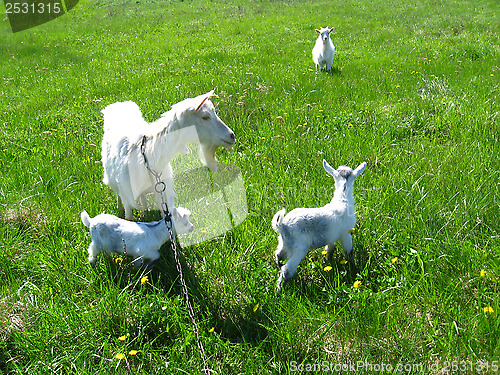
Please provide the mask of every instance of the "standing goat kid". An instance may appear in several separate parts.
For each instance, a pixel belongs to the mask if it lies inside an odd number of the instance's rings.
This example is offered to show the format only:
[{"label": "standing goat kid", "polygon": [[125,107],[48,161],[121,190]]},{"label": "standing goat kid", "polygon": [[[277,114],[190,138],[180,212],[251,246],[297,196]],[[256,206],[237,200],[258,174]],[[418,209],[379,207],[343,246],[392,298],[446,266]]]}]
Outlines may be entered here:
[{"label": "standing goat kid", "polygon": [[334,28],[327,28],[316,29],[315,31],[320,34],[317,39],[314,47],[312,51],[313,59],[318,69],[322,70],[325,65],[328,72],[332,68],[335,49],[333,42],[331,41],[330,34]]},{"label": "standing goat kid", "polygon": [[[177,153],[187,153],[187,143],[199,143],[199,155],[202,162],[214,172],[218,169],[215,154],[218,147],[230,148],[235,142],[235,134],[217,115],[213,104],[209,99],[213,91],[195,98],[190,98],[173,105],[171,109],[150,125],[143,118],[140,108],[133,102],[120,102],[109,105],[102,111],[104,115],[104,133],[102,143],[102,162],[104,170],[103,182],[114,190],[123,205],[125,219],[133,220],[133,208],[146,209],[146,194],[153,192],[155,180],[146,167],[143,152],[151,169],[161,174],[167,190],[165,199],[170,202],[174,195],[171,162]],[[161,206],[157,196],[157,205]]]},{"label": "standing goat kid", "polygon": [[[88,259],[92,266],[95,266],[98,254],[103,251],[108,254],[114,253],[123,254],[127,254],[133,257],[135,267],[138,268],[142,265],[144,260],[148,260],[147,269],[151,269],[160,257],[159,249],[166,242],[170,240],[169,232],[164,220],[149,222],[133,222],[121,219],[113,215],[103,214],[90,218],[86,211],[81,212],[82,223],[90,230],[91,240],[88,250]],[[191,212],[183,207],[172,208],[172,228],[174,235],[192,232],[194,228],[192,224],[189,220]]]},{"label": "standing goat kid", "polygon": [[[350,232],[356,225],[355,210],[355,204],[353,194],[353,187],[355,179],[362,174],[368,163],[364,162],[354,170],[346,166],[341,166],[336,170],[323,160],[324,169],[335,179],[335,193],[330,203],[322,207],[316,208],[297,208],[291,211],[285,216],[286,209],[283,209],[276,213],[272,220],[272,227],[279,234],[278,245],[275,255],[280,272],[277,284],[277,294],[281,293],[283,284],[294,275],[298,266],[309,250],[324,246],[328,252],[327,259],[331,259],[337,241],[340,241],[345,252],[349,256],[353,248],[352,239]],[[286,264],[282,264],[285,258],[289,258]]]}]

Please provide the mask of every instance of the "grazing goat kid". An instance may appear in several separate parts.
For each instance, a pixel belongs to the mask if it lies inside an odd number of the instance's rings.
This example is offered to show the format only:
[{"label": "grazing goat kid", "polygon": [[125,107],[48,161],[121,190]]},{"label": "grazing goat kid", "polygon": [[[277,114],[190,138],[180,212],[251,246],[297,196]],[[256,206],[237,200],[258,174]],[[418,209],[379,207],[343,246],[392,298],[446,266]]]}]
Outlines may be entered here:
[{"label": "grazing goat kid", "polygon": [[[213,91],[195,98],[186,99],[172,106],[171,110],[163,114],[161,118],[149,125],[143,118],[141,111],[134,102],[120,102],[109,105],[102,111],[104,115],[104,133],[102,143],[102,162],[104,170],[103,182],[114,190],[123,205],[125,219],[133,220],[133,208],[145,210],[145,195],[152,192],[155,180],[146,167],[143,152],[151,169],[161,174],[161,178],[166,186],[166,200],[170,201],[174,194],[171,163],[177,153],[187,153],[187,143],[199,143],[199,154],[201,161],[213,171],[217,171],[217,161],[214,154],[219,146],[230,148],[235,142],[235,136],[232,130],[219,118],[209,97],[213,95]],[[157,196],[157,205],[162,206]]]},{"label": "grazing goat kid", "polygon": [[[297,208],[291,211],[285,216],[286,209],[283,209],[276,213],[272,220],[272,227],[279,234],[278,245],[275,255],[277,264],[280,268],[280,273],[277,285],[277,293],[281,293],[283,284],[294,275],[298,266],[309,250],[325,246],[328,253],[327,259],[330,259],[336,243],[339,239],[345,252],[349,256],[353,248],[350,231],[354,228],[356,223],[355,212],[355,204],[353,194],[353,187],[355,179],[362,174],[368,163],[364,162],[354,170],[345,166],[341,166],[336,170],[323,160],[324,169],[335,178],[335,191],[332,201],[323,207],[315,208]],[[284,266],[282,262],[288,257],[288,262]]]},{"label": "grazing goat kid", "polygon": [[[88,260],[94,267],[98,256],[102,250],[108,254],[114,253],[123,254],[127,254],[133,257],[135,267],[138,268],[143,264],[144,259],[148,260],[147,269],[151,269],[160,257],[159,249],[166,242],[170,240],[169,233],[164,220],[149,222],[133,222],[121,219],[113,215],[103,214],[90,218],[86,211],[81,212],[81,219],[84,225],[90,230],[91,240],[88,250]],[[172,208],[172,220],[173,224],[172,228],[174,235],[192,232],[194,228],[189,219],[191,212],[183,207]]]},{"label": "grazing goat kid", "polygon": [[318,69],[322,70],[325,65],[328,72],[332,69],[335,48],[329,34],[334,30],[333,26],[331,29],[327,27],[327,28],[316,29],[315,31],[320,34],[317,39],[314,47],[312,51],[313,59]]}]

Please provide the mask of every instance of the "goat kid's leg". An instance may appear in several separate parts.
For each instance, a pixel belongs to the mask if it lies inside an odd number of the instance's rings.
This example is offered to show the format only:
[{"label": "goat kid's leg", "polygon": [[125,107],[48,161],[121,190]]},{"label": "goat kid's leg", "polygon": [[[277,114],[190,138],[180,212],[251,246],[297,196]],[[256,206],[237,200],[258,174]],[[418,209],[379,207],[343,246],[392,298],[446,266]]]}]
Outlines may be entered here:
[{"label": "goat kid's leg", "polygon": [[146,265],[146,267],[145,271],[147,272],[151,270],[156,264],[159,260],[160,259],[160,255],[159,252],[156,258],[150,260]]},{"label": "goat kid's leg", "polygon": [[96,247],[94,242],[91,242],[90,246],[89,244],[88,252],[89,256],[88,257],[89,263],[91,264],[92,268],[95,268],[96,263],[98,254],[99,254],[99,249]]},{"label": "goat kid's leg", "polygon": [[287,255],[282,243],[281,239],[280,237],[277,249],[275,253],[275,259],[278,266],[280,269],[283,265],[283,261],[286,259]]},{"label": "goat kid's leg", "polygon": [[336,250],[336,246],[335,243],[332,243],[325,246],[325,251],[327,251],[326,259],[329,263],[331,261],[333,254]]},{"label": "goat kid's leg", "polygon": [[351,234],[348,233],[343,236],[342,236],[340,240],[348,261],[349,263],[349,267],[354,270],[355,266],[353,257],[352,253],[353,249],[353,242]]},{"label": "goat kid's leg", "polygon": [[300,250],[295,250],[293,254],[289,259],[286,264],[281,267],[280,274],[278,281],[277,288],[277,294],[281,293],[282,287],[290,278],[294,276],[298,267],[300,263],[307,253],[307,250],[303,251],[301,248]]}]

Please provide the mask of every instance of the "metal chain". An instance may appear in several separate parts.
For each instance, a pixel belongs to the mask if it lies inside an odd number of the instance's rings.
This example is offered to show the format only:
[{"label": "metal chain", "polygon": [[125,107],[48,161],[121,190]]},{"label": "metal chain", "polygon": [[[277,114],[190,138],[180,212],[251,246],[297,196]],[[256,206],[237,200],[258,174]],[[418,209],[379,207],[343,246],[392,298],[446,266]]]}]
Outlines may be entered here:
[{"label": "metal chain", "polygon": [[166,190],[166,184],[161,179],[161,174],[153,170],[149,165],[145,152],[145,145],[148,138],[144,135],[142,140],[141,151],[144,161],[146,167],[156,180],[154,187],[156,193],[160,195],[161,203],[161,208],[164,214],[165,223],[168,230],[177,270],[179,274],[180,282],[183,292],[188,310],[188,313],[191,319],[193,331],[195,335],[200,354],[203,364],[203,372],[208,375],[210,372],[206,362],[206,357],[203,345],[199,335],[198,326],[195,317],[193,308],[190,300],[187,286],[179,257],[180,250],[177,249],[177,243],[172,229],[173,223],[171,214],[165,201],[163,192]]}]

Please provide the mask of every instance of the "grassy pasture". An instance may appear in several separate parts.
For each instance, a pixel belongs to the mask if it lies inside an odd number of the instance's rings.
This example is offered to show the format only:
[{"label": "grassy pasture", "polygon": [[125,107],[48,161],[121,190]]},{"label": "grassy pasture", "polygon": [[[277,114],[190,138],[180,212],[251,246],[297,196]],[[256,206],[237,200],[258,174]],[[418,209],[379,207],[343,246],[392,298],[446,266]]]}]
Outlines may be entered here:
[{"label": "grassy pasture", "polygon": [[[162,260],[143,285],[131,267],[101,260],[93,272],[85,259],[89,237],[78,216],[83,208],[93,216],[102,212],[117,213],[114,194],[101,183],[100,147],[103,107],[116,101],[135,100],[151,122],[178,100],[216,89],[218,113],[238,137],[234,149],[218,151],[219,161],[239,166],[243,175],[249,208],[248,219],[224,236],[184,249],[187,278],[210,369],[219,374],[282,374],[317,364],[354,365],[349,373],[440,373],[455,361],[460,373],[499,373],[491,366],[500,356],[500,171],[499,138],[500,14],[496,0],[332,1],[138,1],[82,0],[69,14],[38,27],[12,34],[3,7],[0,37],[0,374],[200,374],[201,363],[170,251],[165,247]],[[340,251],[329,264],[319,250],[312,250],[280,298],[273,294],[278,273],[272,257],[278,240],[269,223],[277,209],[324,205],[333,195],[333,181],[320,166],[324,157],[334,166],[344,164],[354,167],[366,159],[368,167],[355,184],[358,222],[354,238],[355,271],[347,269]],[[333,72],[316,72],[311,57],[317,26],[335,26],[333,36],[336,52]],[[392,365],[384,371],[368,365]]]}]

